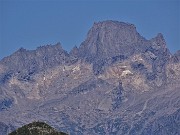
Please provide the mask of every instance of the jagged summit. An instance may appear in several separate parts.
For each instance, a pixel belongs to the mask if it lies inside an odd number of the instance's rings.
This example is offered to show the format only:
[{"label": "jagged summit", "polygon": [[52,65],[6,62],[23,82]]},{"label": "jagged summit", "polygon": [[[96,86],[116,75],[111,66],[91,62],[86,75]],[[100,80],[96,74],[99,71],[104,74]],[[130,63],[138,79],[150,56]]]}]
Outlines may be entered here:
[{"label": "jagged summit", "polygon": [[155,41],[157,45],[157,47],[158,45],[160,49],[160,47],[163,48],[167,48],[166,43],[164,37],[162,33],[158,33],[155,37],[150,40],[153,41],[153,46]]},{"label": "jagged summit", "polygon": [[45,52],[48,53],[46,52],[55,50],[61,52],[66,52],[67,53],[67,51],[65,51],[62,47],[61,43],[59,42],[53,45],[49,44],[40,46],[33,50],[29,50],[25,48],[21,47],[16,51],[12,54],[11,55],[4,58],[1,60],[3,61],[9,58],[10,57],[16,57],[14,56],[30,53],[35,53],[33,54],[41,52]]},{"label": "jagged summit", "polygon": [[32,70],[36,71],[43,70],[45,66],[46,68],[55,66],[60,64],[66,63],[70,61],[69,56],[69,54],[61,47],[60,43],[58,43],[54,45],[47,45],[38,47],[36,50],[27,50],[23,48],[21,48],[10,56],[6,57],[0,61],[0,65],[5,65],[8,70],[11,71],[20,71],[27,70],[27,69],[31,71]]},{"label": "jagged summit", "polygon": [[[122,44],[127,44],[135,42],[137,42],[138,34],[136,30],[136,27],[132,24],[121,22],[116,21],[112,21],[108,20],[109,21],[106,21],[95,23],[94,24],[88,33],[88,34],[87,38],[91,38],[96,35],[95,39],[96,38],[99,38],[101,41],[103,43],[109,41],[107,42],[113,41],[113,43],[118,43],[119,44],[124,43]],[[114,41],[113,38],[117,38],[118,39]],[[112,43],[110,44],[111,46],[112,44]]]},{"label": "jagged summit", "polygon": [[[84,57],[88,59],[91,59],[103,57],[109,57],[116,56],[120,54],[122,54],[128,56],[140,51],[145,51],[148,47],[152,45],[151,41],[147,40],[138,33],[135,26],[133,24],[115,21],[107,20],[109,21],[106,21],[95,23],[89,31],[86,39],[80,46],[79,50],[80,54],[80,57]],[[159,34],[157,39],[160,40],[163,36]]]},{"label": "jagged summit", "polygon": [[28,51],[24,48],[23,47],[19,48],[16,52],[23,52]]},{"label": "jagged summit", "polygon": [[51,45],[44,45],[39,47],[38,46],[36,50],[44,50],[42,49],[47,50],[51,50],[52,49],[65,51],[62,47],[61,43],[59,42],[53,45],[49,44]]},{"label": "jagged summit", "polygon": [[112,20],[108,20],[104,21],[94,22],[93,27],[96,26],[100,26],[100,27],[104,25],[105,26],[106,24],[106,26],[114,24],[115,25],[127,26],[136,28],[135,25],[127,22],[123,22]]},{"label": "jagged summit", "polygon": [[174,55],[180,56],[180,50],[179,50],[177,51],[176,51]]},{"label": "jagged summit", "polygon": [[72,47],[74,48],[68,53],[72,56],[77,57],[79,52],[79,50],[77,46]]}]

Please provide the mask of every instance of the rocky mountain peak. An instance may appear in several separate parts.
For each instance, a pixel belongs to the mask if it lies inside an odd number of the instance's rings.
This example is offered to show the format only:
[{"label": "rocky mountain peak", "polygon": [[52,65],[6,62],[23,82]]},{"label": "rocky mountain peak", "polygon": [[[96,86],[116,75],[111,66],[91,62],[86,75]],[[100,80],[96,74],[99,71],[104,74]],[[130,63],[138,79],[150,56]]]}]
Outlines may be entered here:
[{"label": "rocky mountain peak", "polygon": [[177,52],[173,55],[179,56],[180,58],[180,50],[176,51]]},{"label": "rocky mountain peak", "polygon": [[176,51],[174,55],[172,55],[171,59],[174,63],[178,63],[180,60],[180,50],[179,50],[177,51]]},{"label": "rocky mountain peak", "polygon": [[162,33],[158,33],[154,40],[155,40],[155,41],[157,45],[158,46],[163,48],[167,48],[166,45],[166,43],[164,37]]},{"label": "rocky mountain peak", "polygon": [[113,46],[115,44],[124,45],[128,45],[137,42],[139,36],[136,30],[136,28],[133,24],[121,22],[108,20],[109,21],[106,21],[95,23],[94,24],[88,33],[87,39],[88,38],[95,38],[97,40],[101,40],[99,41],[103,44],[107,42],[108,42],[109,46]]},{"label": "rocky mountain peak", "polygon": [[79,50],[77,46],[72,47],[74,48],[68,53],[72,56],[77,57],[78,55]]},{"label": "rocky mountain peak", "polygon": [[115,21],[109,20],[105,21],[99,22],[94,22],[94,23],[88,34],[89,36],[90,32],[105,31],[111,30],[111,32],[115,30],[120,30],[121,28],[121,31],[125,30],[123,31],[127,30],[128,33],[128,30],[132,30],[132,31],[136,32],[136,28],[133,24],[122,22]]},{"label": "rocky mountain peak", "polygon": [[139,39],[143,39],[142,38],[138,32],[136,31],[136,27],[132,24],[122,22],[114,21],[108,21],[110,20],[106,21],[95,23],[89,31],[87,35],[87,37],[85,41],[81,44],[80,48],[81,56],[86,57],[110,57],[113,55],[118,55],[119,53],[124,54],[126,54],[133,51],[134,50],[128,50],[133,48],[131,47],[138,42],[139,42]]},{"label": "rocky mountain peak", "polygon": [[24,48],[22,47],[20,48],[15,52],[20,53],[28,51]]},{"label": "rocky mountain peak", "polygon": [[64,63],[69,62],[69,54],[64,50],[63,49],[60,43],[58,43],[54,45],[47,45],[38,47],[36,50],[27,50],[23,48],[21,48],[10,56],[6,57],[0,61],[0,64],[5,66],[7,70],[7,72],[11,71],[15,72],[19,72],[20,71],[25,70],[25,72],[28,72],[33,70],[33,72],[41,70],[43,70],[45,66],[46,68],[55,66],[60,64],[60,65]]},{"label": "rocky mountain peak", "polygon": [[148,41],[152,42],[151,43],[149,48],[151,48],[151,51],[155,53],[155,54],[159,56],[164,57],[170,58],[171,54],[168,48],[167,47],[166,42],[163,35],[164,34],[158,33],[156,37],[155,37]]},{"label": "rocky mountain peak", "polygon": [[48,51],[53,50],[64,51],[62,47],[60,42],[59,42],[54,45],[47,45],[41,46],[36,49],[36,51]]}]

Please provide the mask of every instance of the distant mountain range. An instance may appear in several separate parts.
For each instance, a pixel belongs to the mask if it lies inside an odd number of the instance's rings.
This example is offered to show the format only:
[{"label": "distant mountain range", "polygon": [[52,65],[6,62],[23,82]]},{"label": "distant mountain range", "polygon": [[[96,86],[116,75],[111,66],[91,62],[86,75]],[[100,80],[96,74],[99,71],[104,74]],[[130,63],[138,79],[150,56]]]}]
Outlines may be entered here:
[{"label": "distant mountain range", "polygon": [[172,55],[168,49],[164,37],[160,33],[154,38],[147,40],[136,31],[136,27],[132,24],[115,21],[102,21],[94,24],[88,33],[86,38],[79,47],[75,47],[68,53],[62,48],[60,43],[38,47],[37,49],[31,51],[21,48],[11,55],[0,60],[0,135],[5,135],[13,131],[22,126],[35,121],[44,121],[57,130],[62,131],[71,135],[180,135],[180,50]]}]

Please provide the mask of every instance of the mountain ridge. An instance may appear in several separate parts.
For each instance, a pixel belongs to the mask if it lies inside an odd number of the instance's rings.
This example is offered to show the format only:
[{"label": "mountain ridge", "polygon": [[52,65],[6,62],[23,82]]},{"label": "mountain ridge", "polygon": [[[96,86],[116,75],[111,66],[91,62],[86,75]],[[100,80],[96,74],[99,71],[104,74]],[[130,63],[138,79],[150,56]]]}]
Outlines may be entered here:
[{"label": "mountain ridge", "polygon": [[[103,24],[104,25],[106,26],[108,24],[117,24],[115,25],[121,24],[122,26],[122,24],[126,26],[130,26],[130,27],[134,28],[135,32],[137,32],[140,37],[141,37],[145,40],[148,41],[148,40],[140,35],[136,30],[136,28],[134,24],[122,22],[111,20],[105,20],[107,21],[94,22],[93,26],[91,27],[88,33],[87,36],[88,38],[88,36],[92,30],[91,29],[96,29],[93,27],[99,27],[101,30]],[[57,44],[51,45],[45,45],[35,48],[37,49],[31,50],[26,50],[26,49],[22,47],[19,49],[17,50],[21,51],[19,50],[29,51],[33,51],[37,50],[41,48],[46,48],[51,47],[55,48],[54,47],[58,46],[63,50],[67,52],[67,51],[63,49],[60,42],[55,43]],[[164,40],[164,38],[162,33],[157,33],[157,35],[153,38],[157,38],[161,39],[160,38]],[[80,47],[75,46],[77,47],[75,48],[79,48],[78,49],[82,46],[80,44]],[[74,49],[72,48],[70,51],[71,51]],[[154,39],[152,38],[153,39],[148,39],[150,40]],[[1,61],[3,59],[2,57]],[[167,49],[166,45],[165,46]],[[6,57],[8,57],[7,55]]]},{"label": "mountain ridge", "polygon": [[39,47],[35,50],[28,51],[22,48],[11,55],[1,60],[0,65],[0,129],[3,129],[0,134],[5,134],[21,126],[36,120],[46,121],[55,128],[74,135],[89,134],[124,134],[128,135],[137,134],[145,134],[149,135],[153,134],[168,135],[180,133],[179,121],[180,100],[180,58],[179,51],[172,55],[168,49],[164,38],[162,34],[157,34],[157,36],[149,40],[145,39],[137,32],[134,25],[115,21],[102,21],[94,24],[92,28],[90,29],[84,42],[78,47],[75,46],[69,53],[63,49],[60,43]]}]

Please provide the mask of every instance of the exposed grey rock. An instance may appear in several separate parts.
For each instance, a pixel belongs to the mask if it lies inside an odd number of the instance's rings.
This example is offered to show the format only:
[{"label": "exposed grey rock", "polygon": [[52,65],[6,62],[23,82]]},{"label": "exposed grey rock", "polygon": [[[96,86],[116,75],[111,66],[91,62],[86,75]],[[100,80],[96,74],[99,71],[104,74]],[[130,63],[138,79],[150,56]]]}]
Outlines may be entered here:
[{"label": "exposed grey rock", "polygon": [[175,63],[179,63],[180,61],[180,50],[178,50],[172,57],[172,61]]},{"label": "exposed grey rock", "polygon": [[21,48],[9,57],[5,57],[0,63],[0,64],[4,65],[9,73],[7,75],[6,74],[4,79],[9,78],[10,78],[11,72],[20,74],[19,76],[23,77],[21,78],[27,80],[28,78],[28,74],[30,75],[34,73],[35,72],[41,71],[45,69],[49,68],[66,63],[70,62],[68,55],[70,55],[65,51],[63,50],[59,42],[57,44],[52,46],[52,45],[43,46],[39,47],[35,50],[31,51]]},{"label": "exposed grey rock", "polygon": [[77,46],[74,46],[72,50],[71,50],[69,54],[74,57],[78,57],[79,53],[79,50]]},{"label": "exposed grey rock", "polygon": [[105,135],[134,135],[138,134],[143,135],[176,135],[180,134],[180,127],[179,123],[180,111],[180,54],[179,50],[173,55],[170,54],[162,34],[158,34],[155,38],[148,40],[144,38],[136,31],[136,27],[132,24],[114,21],[102,21],[94,24],[89,31],[86,39],[79,48],[75,47],[68,53],[64,51],[60,44],[43,46],[31,51],[22,48],[0,61],[0,134],[4,135],[21,126],[36,120],[45,121],[54,128],[68,133],[74,135],[96,135],[100,134]]},{"label": "exposed grey rock", "polygon": [[119,83],[118,87],[112,90],[112,105],[113,107],[112,108],[113,110],[117,108],[119,108],[119,107],[121,104],[124,98],[124,91],[122,86],[122,82],[119,82]]},{"label": "exposed grey rock", "polygon": [[145,40],[144,38],[140,36],[136,29],[134,25],[125,23],[124,22],[110,21],[103,21],[105,22],[101,22],[95,23],[88,33],[87,38],[81,45],[79,49],[81,57],[89,59],[93,59],[109,57],[115,56],[121,54],[125,55],[129,55],[133,53],[134,49],[134,44],[138,43],[141,39]]}]

